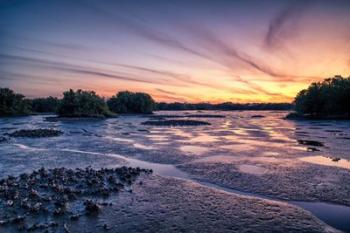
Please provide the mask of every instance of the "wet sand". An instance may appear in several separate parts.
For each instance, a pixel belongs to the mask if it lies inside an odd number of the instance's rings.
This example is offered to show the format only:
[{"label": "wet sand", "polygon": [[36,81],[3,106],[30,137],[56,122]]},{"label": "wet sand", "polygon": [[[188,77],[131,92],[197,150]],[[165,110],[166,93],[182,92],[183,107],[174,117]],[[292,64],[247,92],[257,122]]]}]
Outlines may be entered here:
[{"label": "wet sand", "polygon": [[[218,196],[226,187],[230,194],[242,191],[242,195],[255,197],[247,202],[261,196],[266,201],[273,199],[283,200],[310,211],[327,223],[340,229],[350,229],[349,225],[343,224],[347,217],[349,205],[350,175],[346,166],[350,153],[350,146],[347,139],[350,135],[350,123],[345,121],[329,121],[325,122],[311,121],[289,121],[282,119],[286,112],[210,112],[201,114],[225,115],[225,117],[197,118],[208,122],[212,125],[192,126],[178,126],[170,127],[141,125],[150,118],[146,116],[130,116],[91,122],[48,122],[41,116],[6,119],[0,119],[0,135],[22,129],[43,128],[57,129],[64,133],[60,137],[35,139],[29,138],[11,138],[0,145],[0,174],[3,178],[9,175],[17,175],[23,172],[30,172],[43,166],[48,168],[61,167],[73,168],[91,166],[96,169],[103,167],[113,168],[124,165],[137,166],[154,169],[154,173],[162,176],[149,180],[156,183],[158,179],[167,179],[169,186],[163,183],[166,195],[174,199],[167,191],[180,188],[171,181],[176,178],[184,179],[191,193],[197,193],[197,183],[207,186],[202,188],[216,189],[213,195]],[[164,226],[155,220],[151,220],[156,222],[153,230],[158,226],[171,231],[171,223],[164,219]],[[163,119],[165,114],[194,115],[196,113],[180,112],[159,112]],[[280,209],[281,214],[291,215],[300,208],[293,207],[290,212]],[[327,215],[327,204],[329,209],[334,207],[335,218]],[[278,216],[279,221],[285,221],[284,217]],[[250,211],[256,211],[253,206],[249,206]],[[218,227],[214,221],[210,221],[211,225]],[[310,224],[305,222],[304,230]],[[313,145],[308,145],[307,141],[312,141]],[[261,217],[253,215],[253,220]],[[218,204],[218,209],[225,208]],[[146,211],[153,211],[150,206]],[[253,117],[258,114],[264,117]],[[223,221],[215,220],[224,225]],[[309,147],[317,148],[311,151]],[[337,209],[336,203],[341,204]],[[314,201],[315,205],[308,205]],[[327,162],[322,158],[328,158]],[[318,231],[322,231],[318,225]],[[93,222],[98,220],[89,219]]]}]

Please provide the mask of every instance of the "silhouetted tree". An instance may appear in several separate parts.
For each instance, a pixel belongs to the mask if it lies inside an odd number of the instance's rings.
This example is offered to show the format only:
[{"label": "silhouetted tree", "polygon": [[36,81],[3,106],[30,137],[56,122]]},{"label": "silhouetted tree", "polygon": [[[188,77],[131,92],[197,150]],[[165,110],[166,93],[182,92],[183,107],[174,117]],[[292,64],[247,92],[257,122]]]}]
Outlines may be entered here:
[{"label": "silhouetted tree", "polygon": [[0,116],[15,116],[26,115],[30,114],[31,110],[31,108],[30,101],[26,99],[23,95],[15,93],[14,91],[8,88],[0,88]]},{"label": "silhouetted tree", "polygon": [[244,104],[227,102],[218,104],[202,103],[193,104],[191,103],[181,103],[177,102],[173,103],[167,103],[161,102],[156,104],[156,109],[159,110],[214,110],[222,110],[226,111],[235,110],[289,110],[292,108],[292,104],[288,103],[254,103]]},{"label": "silhouetted tree", "polygon": [[112,112],[121,113],[143,113],[147,114],[152,113],[155,107],[155,103],[151,96],[150,95],[146,93],[136,92],[137,93],[127,91],[123,91],[118,93],[117,94],[117,95],[111,97],[107,102],[109,108]]},{"label": "silhouetted tree", "polygon": [[80,90],[75,91],[71,89],[63,93],[64,96],[59,106],[58,111],[58,115],[62,117],[103,117],[110,116],[111,114],[103,98],[99,97],[95,92],[91,91],[86,91]]},{"label": "silhouetted tree", "polygon": [[33,99],[31,100],[32,106],[32,110],[35,112],[41,113],[50,112],[57,112],[58,107],[60,102],[57,98],[49,96],[50,97],[44,98],[39,98]]},{"label": "silhouetted tree", "polygon": [[312,83],[308,88],[303,90],[298,93],[294,101],[295,105],[295,109],[297,113],[305,115],[305,114],[313,116],[323,116],[350,115],[350,77],[344,78],[341,76],[335,76],[335,77],[326,79],[322,82]]}]

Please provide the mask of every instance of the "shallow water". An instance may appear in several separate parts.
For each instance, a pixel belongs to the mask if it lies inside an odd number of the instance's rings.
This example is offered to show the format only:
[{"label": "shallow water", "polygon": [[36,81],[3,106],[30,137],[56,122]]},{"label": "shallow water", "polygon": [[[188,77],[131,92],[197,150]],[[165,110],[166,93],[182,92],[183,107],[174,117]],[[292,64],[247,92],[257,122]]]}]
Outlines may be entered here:
[{"label": "shallow water", "polygon": [[300,160],[311,163],[318,164],[318,165],[331,166],[348,169],[350,169],[350,161],[349,161],[345,159],[333,158],[321,156],[306,156],[308,157],[304,157],[300,158]]},{"label": "shallow water", "polygon": [[[0,144],[0,173],[2,177],[9,175],[15,175],[22,171],[29,171],[40,166],[72,166],[71,161],[74,156],[75,166],[119,166],[125,164],[151,169],[158,175],[193,180],[190,174],[178,169],[176,165],[199,162],[204,163],[231,164],[236,167],[238,172],[245,173],[258,177],[270,172],[269,166],[301,166],[310,166],[331,167],[335,169],[349,169],[350,149],[350,123],[346,121],[329,121],[325,123],[314,121],[289,121],[281,119],[287,112],[264,112],[215,112],[215,114],[224,114],[226,118],[203,118],[199,119],[212,123],[208,126],[188,127],[157,127],[140,125],[149,118],[135,116],[121,117],[102,121],[80,122],[48,122],[44,120],[44,116],[37,116],[14,118],[0,118],[0,135],[11,132],[16,129],[39,128],[56,128],[64,131],[64,135],[56,138],[43,138],[39,139],[13,138],[7,143]],[[350,218],[349,207],[323,202],[299,202],[292,203],[310,211],[316,216],[327,223],[340,229],[349,230],[349,224],[346,220]],[[300,145],[297,140],[308,140],[323,143],[325,147],[318,147],[319,151],[311,152],[306,151],[309,145]],[[201,184],[225,191],[246,195],[260,196],[253,193],[242,192],[209,182],[201,182]],[[156,114],[185,114],[182,112],[160,112]],[[264,118],[250,118],[255,114],[264,115]],[[328,158],[341,158],[337,163]],[[284,163],[284,161],[293,161],[293,163]]]}]

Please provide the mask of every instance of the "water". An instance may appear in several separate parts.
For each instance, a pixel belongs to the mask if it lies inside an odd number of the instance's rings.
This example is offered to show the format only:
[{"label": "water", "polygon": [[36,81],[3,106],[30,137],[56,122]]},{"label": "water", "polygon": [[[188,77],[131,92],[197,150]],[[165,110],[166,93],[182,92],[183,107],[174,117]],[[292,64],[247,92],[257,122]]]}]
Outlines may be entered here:
[{"label": "water", "polygon": [[[281,200],[276,199],[257,194],[237,190],[215,184],[205,181],[192,179],[188,174],[180,170],[173,165],[154,163],[131,158],[116,154],[106,154],[94,152],[66,149],[62,149],[59,151],[67,152],[71,152],[85,154],[90,154],[113,157],[121,159],[126,161],[128,166],[148,169],[152,169],[155,174],[162,176],[187,180],[207,187],[226,192],[246,196],[250,196],[266,200],[281,201]],[[328,203],[320,202],[289,201],[288,203],[298,206],[309,211],[314,215],[326,223],[336,228],[347,232],[350,231],[350,207],[346,206]],[[261,168],[254,166],[242,165],[244,170],[249,173],[260,174],[264,172]],[[23,149],[34,151],[41,151],[48,150],[50,149],[39,148],[35,148],[20,144],[15,144],[13,145]]]},{"label": "water", "polygon": [[[146,121],[148,117],[127,116],[103,121],[81,122],[46,122],[42,116],[36,116],[0,119],[0,135],[11,132],[16,129],[41,128],[56,128],[64,131],[64,135],[56,138],[47,138],[35,139],[19,138],[11,139],[9,143],[0,143],[0,173],[2,177],[7,175],[30,170],[49,164],[53,166],[71,166],[73,162],[78,166],[92,165],[97,167],[102,166],[121,166],[123,161],[130,166],[152,169],[157,175],[189,180],[214,189],[237,194],[272,200],[280,200],[268,196],[258,195],[252,192],[244,192],[226,187],[216,180],[215,184],[211,181],[199,177],[193,178],[192,174],[184,172],[175,166],[188,163],[214,164],[218,168],[224,164],[229,164],[243,174],[251,175],[251,180],[273,172],[278,175],[285,170],[296,169],[300,166],[304,169],[325,168],[327,172],[334,171],[330,176],[319,176],[324,185],[333,184],[332,189],[339,190],[350,187],[347,183],[334,184],[334,180],[350,180],[349,170],[350,150],[350,123],[346,121],[328,121],[324,123],[316,121],[287,121],[282,119],[286,112],[262,112],[244,111],[242,112],[216,112],[216,114],[225,114],[225,118],[198,119],[210,122],[211,126],[187,127],[160,127],[142,126],[141,122]],[[350,207],[324,202],[314,202],[292,201],[288,203],[302,207],[311,212],[317,217],[333,227],[346,231],[350,231]],[[297,140],[308,140],[322,142],[325,147],[318,147],[319,151],[307,152],[308,145],[300,145]],[[183,112],[163,112],[158,114],[183,114]],[[250,117],[258,114],[266,117],[255,119]],[[332,158],[341,158],[336,163]],[[299,185],[296,183],[288,183],[285,185]],[[274,168],[284,166],[279,171]],[[338,177],[339,173],[346,177]],[[89,160],[83,161],[89,156]]]}]

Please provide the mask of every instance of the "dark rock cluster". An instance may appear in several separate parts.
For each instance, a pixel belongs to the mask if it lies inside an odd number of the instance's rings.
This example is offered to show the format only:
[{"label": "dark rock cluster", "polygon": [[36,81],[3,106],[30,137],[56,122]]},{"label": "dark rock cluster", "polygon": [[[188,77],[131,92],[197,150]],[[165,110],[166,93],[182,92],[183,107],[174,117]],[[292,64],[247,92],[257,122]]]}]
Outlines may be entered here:
[{"label": "dark rock cluster", "polygon": [[0,136],[0,143],[5,142],[9,141],[8,140],[6,137]]},{"label": "dark rock cluster", "polygon": [[260,115],[252,115],[251,118],[264,118],[266,116]]},{"label": "dark rock cluster", "polygon": [[225,115],[211,114],[188,114],[186,115],[151,115],[148,117],[153,118],[159,119],[168,118],[225,118]]},{"label": "dark rock cluster", "polygon": [[303,145],[314,146],[323,147],[324,145],[322,142],[310,140],[297,140],[299,144]]},{"label": "dark rock cluster", "polygon": [[113,203],[98,203],[97,198],[104,199],[113,193],[128,189],[130,191],[130,186],[141,173],[150,174],[152,170],[136,168],[121,167],[114,169],[107,169],[95,170],[90,168],[82,169],[74,169],[59,168],[46,170],[42,168],[29,174],[24,173],[16,177],[10,176],[5,179],[0,180],[0,230],[15,227],[19,230],[29,231],[57,227],[61,227],[64,231],[67,221],[77,221],[83,215],[95,215],[99,213],[100,209],[103,205],[110,205]]},{"label": "dark rock cluster", "polygon": [[53,137],[62,135],[63,133],[62,131],[53,129],[32,129],[26,130],[28,129],[21,129],[23,130],[18,130],[12,133],[8,134],[9,136],[14,137],[28,137],[32,138],[47,137]]},{"label": "dark rock cluster", "polygon": [[141,123],[144,125],[162,126],[193,126],[206,125],[210,125],[210,123],[204,121],[190,120],[159,120],[157,121],[148,121]]}]

